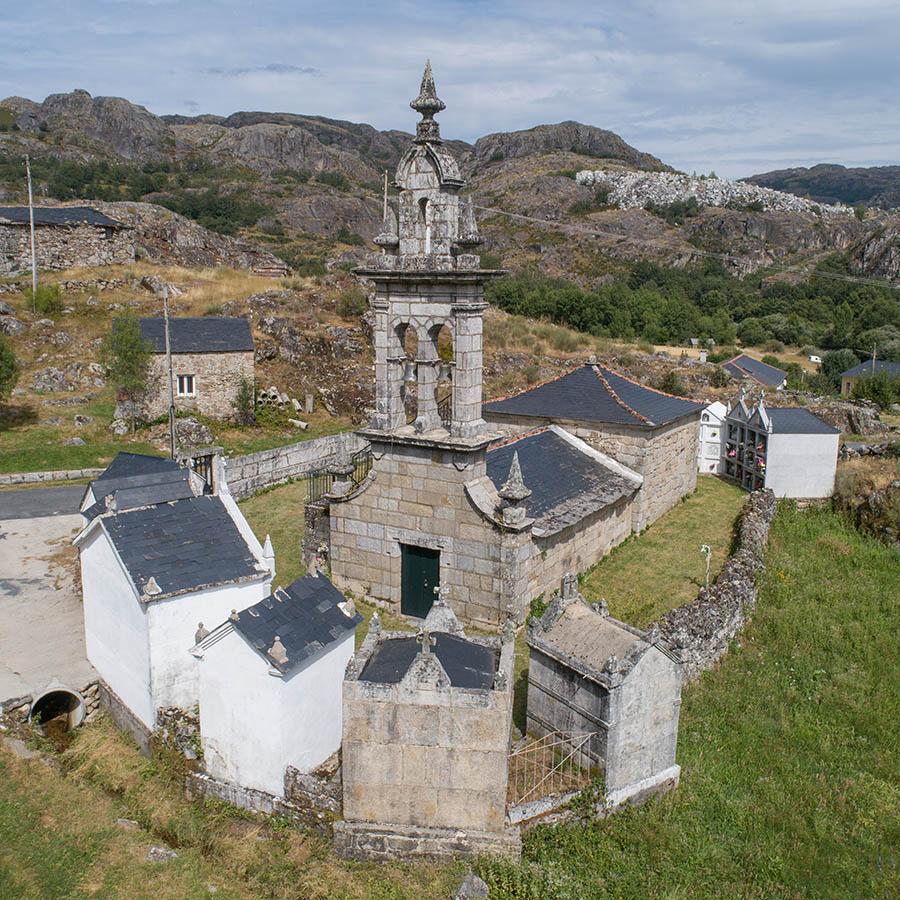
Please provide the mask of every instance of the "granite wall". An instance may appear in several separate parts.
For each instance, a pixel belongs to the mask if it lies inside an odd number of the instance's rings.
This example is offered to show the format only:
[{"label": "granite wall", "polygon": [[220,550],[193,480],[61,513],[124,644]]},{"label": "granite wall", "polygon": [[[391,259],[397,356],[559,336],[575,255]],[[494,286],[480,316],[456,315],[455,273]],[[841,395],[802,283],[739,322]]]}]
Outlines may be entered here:
[{"label": "granite wall", "polygon": [[[136,259],[132,229],[107,228],[84,224],[63,226],[35,226],[35,245],[38,268],[59,270],[70,268],[100,266],[132,263]],[[28,226],[10,225],[0,225],[0,275],[14,275],[31,270],[30,232]]]}]

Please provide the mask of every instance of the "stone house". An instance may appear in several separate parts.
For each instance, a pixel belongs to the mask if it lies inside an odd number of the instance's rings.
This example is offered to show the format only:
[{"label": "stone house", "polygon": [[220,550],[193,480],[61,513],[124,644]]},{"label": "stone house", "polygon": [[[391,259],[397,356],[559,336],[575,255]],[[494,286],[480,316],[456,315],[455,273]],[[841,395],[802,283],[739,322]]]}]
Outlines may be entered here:
[{"label": "stone house", "polygon": [[761,398],[755,408],[748,406],[742,397],[736,406],[728,411],[725,422],[724,472],[747,490],[771,489],[776,496],[811,499],[829,497],[833,494],[840,434],[839,430],[827,424],[806,409],[766,407]]},{"label": "stone house", "polygon": [[[174,401],[176,410],[193,410],[213,418],[226,419],[234,414],[234,403],[242,378],[254,382],[254,344],[248,320],[238,317],[174,317],[169,319],[170,343],[172,358]],[[164,318],[141,318],[140,322],[142,338],[150,343],[153,349],[152,368],[148,392],[142,404],[141,415],[151,420],[167,414],[169,406],[169,393]],[[117,409],[116,416],[126,411]]]},{"label": "stone house", "polygon": [[561,591],[539,620],[531,620],[525,637],[529,648],[527,730],[537,735],[559,732],[590,735],[582,751],[589,765],[598,767],[603,773],[606,805],[614,807],[628,800],[637,804],[656,791],[677,786],[681,768],[675,763],[682,680],[681,663],[676,650],[661,639],[657,628],[645,633],[609,616],[604,606],[591,607],[578,592],[576,579],[570,575],[563,579]]},{"label": "stone house", "polygon": [[275,565],[270,543],[262,548],[228,491],[221,465],[215,465],[218,476],[210,483],[173,461],[132,454],[119,454],[104,474],[90,484],[81,507],[85,525],[74,540],[80,556],[87,657],[100,674],[107,702],[120,725],[129,729],[145,744],[156,723],[157,710],[167,707],[191,708],[198,700],[196,661],[189,652],[203,623],[224,622],[232,609],[244,609],[269,596]]},{"label": "stone house", "polygon": [[340,749],[342,734],[342,688],[345,669],[354,652],[354,631],[363,618],[323,575],[306,574],[286,588],[277,588],[271,595],[241,611],[234,609],[224,622],[207,634],[198,633],[199,639],[192,652],[199,661],[198,675],[201,742],[205,771],[216,780],[281,797],[286,794],[285,778],[289,768],[309,774]]},{"label": "stone house", "polygon": [[860,363],[841,373],[841,394],[848,397],[852,396],[855,385],[859,379],[882,373],[893,379],[900,381],[900,363],[873,359]]},{"label": "stone house", "polygon": [[335,848],[344,856],[376,858],[481,854],[492,851],[518,857],[520,850],[519,832],[506,826],[509,745],[512,706],[513,628],[505,629],[503,638],[467,636],[441,592],[418,633],[382,631],[377,615],[373,616],[368,635],[347,670],[344,685],[343,738],[343,820],[334,823]]},{"label": "stone house", "polygon": [[770,389],[780,390],[785,386],[787,376],[783,370],[755,359],[746,354],[741,354],[728,361],[720,363],[720,367],[735,379],[747,379]]},{"label": "stone house", "polygon": [[[89,207],[51,207],[35,206],[33,210],[35,230],[35,248],[38,268],[58,270],[71,268],[133,263],[136,258],[132,228]],[[29,212],[27,206],[17,207],[0,207],[0,276],[13,276],[32,269]]]},{"label": "stone house", "polygon": [[633,501],[632,529],[640,532],[695,488],[699,417],[704,404],[667,394],[640,384],[606,367],[590,362],[544,383],[515,395],[484,404],[484,417],[491,426],[508,434],[520,433],[552,423],[562,427],[594,448],[642,476],[642,484]]},{"label": "stone house", "polygon": [[724,449],[725,420],[727,409],[726,405],[720,401],[716,401],[708,405],[701,413],[697,462],[698,474],[719,474],[724,470],[723,447]]}]

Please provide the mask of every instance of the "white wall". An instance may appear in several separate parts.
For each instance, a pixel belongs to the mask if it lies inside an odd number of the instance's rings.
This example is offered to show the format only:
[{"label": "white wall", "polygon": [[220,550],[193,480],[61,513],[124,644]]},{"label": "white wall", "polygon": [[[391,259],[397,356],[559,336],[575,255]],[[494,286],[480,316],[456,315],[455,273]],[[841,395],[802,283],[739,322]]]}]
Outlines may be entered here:
[{"label": "white wall", "polygon": [[261,578],[257,581],[226,585],[154,601],[148,604],[147,612],[150,653],[150,689],[155,708],[170,706],[189,708],[198,701],[198,693],[196,660],[190,653],[198,626],[201,620],[210,631],[226,620],[232,609],[242,610],[260,601],[270,594],[270,580]]},{"label": "white wall", "polygon": [[768,435],[765,487],[772,489],[777,497],[810,498],[830,497],[833,492],[839,440],[839,434],[775,434]]},{"label": "white wall", "polygon": [[101,527],[97,527],[85,540],[80,548],[86,652],[89,660],[112,689],[149,729],[155,724],[155,708],[151,699],[147,611],[138,598],[116,555],[108,537]]},{"label": "white wall", "polygon": [[701,412],[698,448],[698,472],[709,474],[719,473],[724,470],[722,455],[723,451],[725,430],[724,419],[726,408],[723,404],[717,401]]},{"label": "white wall", "polygon": [[286,680],[268,673],[273,670],[240,635],[228,628],[226,634],[210,646],[204,641],[203,657],[199,661],[199,681],[201,736],[206,770],[215,778],[282,796],[284,770],[289,764],[304,772],[313,770],[340,747],[342,732],[342,688],[344,671],[354,649],[353,632],[340,642],[329,646],[292,672]]}]

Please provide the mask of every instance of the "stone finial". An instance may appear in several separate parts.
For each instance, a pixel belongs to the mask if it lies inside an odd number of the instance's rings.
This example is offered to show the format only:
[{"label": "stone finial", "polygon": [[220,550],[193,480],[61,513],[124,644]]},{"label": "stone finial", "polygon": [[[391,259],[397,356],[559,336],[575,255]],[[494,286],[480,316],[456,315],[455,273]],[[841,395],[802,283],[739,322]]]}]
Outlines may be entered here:
[{"label": "stone finial", "polygon": [[428,631],[421,629],[417,632],[416,641],[421,647],[420,653],[424,655],[430,655],[431,651],[431,647],[435,645],[436,639]]},{"label": "stone finial", "polygon": [[277,665],[284,665],[287,661],[288,657],[284,646],[280,640],[280,636],[276,635],[272,646],[267,652],[269,655]]},{"label": "stone finial", "polygon": [[564,600],[570,600],[575,599],[578,595],[578,586],[577,577],[571,572],[567,572],[562,576],[560,590],[560,597]]},{"label": "stone finial", "polygon": [[608,605],[605,597],[601,597],[599,601],[591,604],[591,608],[598,614],[602,616],[608,616],[609,612]]},{"label": "stone finial", "polygon": [[607,658],[602,670],[605,673],[612,675],[617,673],[620,668],[620,662],[618,658],[614,653]]},{"label": "stone finial", "polygon": [[393,204],[388,203],[385,209],[385,213],[383,221],[382,231],[374,238],[374,242],[378,245],[387,248],[395,248],[399,246],[399,230],[397,214]]},{"label": "stone finial", "polygon": [[329,496],[335,498],[339,498],[352,491],[352,482],[351,477],[355,471],[355,466],[346,448],[342,447],[334,461],[327,469],[328,473],[334,476]]},{"label": "stone finial", "polygon": [[368,634],[377,636],[381,631],[381,624],[380,617],[377,611],[374,611],[371,616],[368,628]]},{"label": "stone finial", "polygon": [[263,560],[264,564],[274,578],[276,573],[275,566],[275,558],[273,546],[269,534],[266,534],[263,550]]},{"label": "stone finial", "polygon": [[238,621],[239,617],[236,609],[232,608],[229,617],[229,621]]},{"label": "stone finial", "polygon": [[417,125],[417,131],[416,142],[422,142],[428,141],[435,142],[441,141],[438,123],[432,117],[447,107],[437,96],[430,61],[428,59],[423,76],[418,97],[409,103],[411,107],[422,115],[422,119]]},{"label": "stone finial", "polygon": [[337,603],[338,607],[343,614],[349,618],[352,618],[356,613],[356,609],[355,604],[352,598],[346,598],[343,602]]},{"label": "stone finial", "polygon": [[147,581],[144,588],[144,594],[148,596],[154,596],[163,593],[154,576],[151,576]]},{"label": "stone finial", "polygon": [[517,452],[515,450],[507,480],[498,492],[499,497],[507,503],[501,514],[504,523],[511,525],[519,525],[526,519],[526,510],[522,504],[533,492],[524,484]]},{"label": "stone finial", "polygon": [[450,595],[450,586],[445,584],[440,584],[434,588],[435,598],[433,606],[445,606],[449,605],[448,603]]},{"label": "stone finial", "polygon": [[201,620],[198,624],[198,627],[194,637],[195,639],[195,644],[199,644],[204,638],[210,634],[209,629],[205,628],[204,624]]},{"label": "stone finial", "polygon": [[478,230],[472,198],[468,197],[460,201],[458,223],[458,235],[455,243],[464,248],[475,247],[483,242]]}]

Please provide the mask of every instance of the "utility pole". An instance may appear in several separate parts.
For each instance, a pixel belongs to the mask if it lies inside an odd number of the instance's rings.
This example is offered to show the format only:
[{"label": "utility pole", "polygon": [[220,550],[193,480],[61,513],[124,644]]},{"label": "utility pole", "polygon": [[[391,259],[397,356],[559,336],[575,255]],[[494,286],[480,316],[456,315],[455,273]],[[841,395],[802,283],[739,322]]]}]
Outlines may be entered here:
[{"label": "utility pole", "polygon": [[384,169],[384,178],[383,201],[383,221],[387,220],[388,192],[388,171]]},{"label": "utility pole", "polygon": [[871,374],[874,375],[875,373],[875,367],[877,352],[877,342],[873,342],[872,361],[871,370]]},{"label": "utility pole", "polygon": [[165,286],[163,295],[164,309],[165,333],[165,339],[170,400],[169,407],[170,454],[170,456],[174,461],[175,458],[174,395],[174,391],[169,322],[168,290]]},{"label": "utility pole", "polygon": [[33,312],[36,315],[36,296],[37,280],[36,257],[33,204],[31,175],[30,170],[30,158],[26,153],[26,170],[28,190],[29,213],[32,274]]}]

